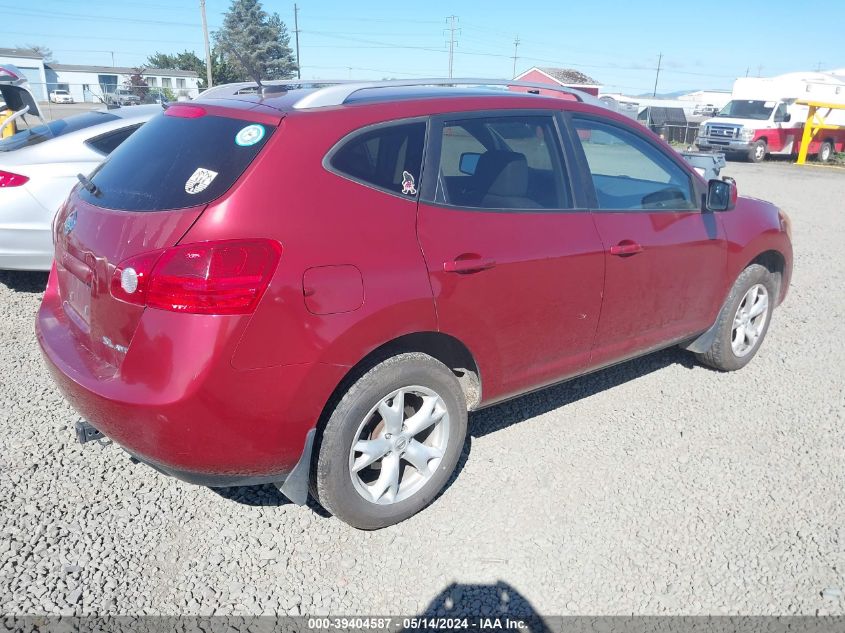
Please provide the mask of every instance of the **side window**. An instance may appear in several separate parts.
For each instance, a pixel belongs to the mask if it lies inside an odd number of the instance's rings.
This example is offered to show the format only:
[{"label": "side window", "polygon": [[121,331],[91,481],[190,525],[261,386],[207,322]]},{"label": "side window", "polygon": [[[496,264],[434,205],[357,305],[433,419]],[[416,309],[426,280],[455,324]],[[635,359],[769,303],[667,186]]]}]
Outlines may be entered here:
[{"label": "side window", "polygon": [[426,127],[425,122],[415,122],[379,127],[371,131],[355,134],[335,151],[328,162],[334,170],[355,180],[396,193],[415,197],[421,183],[419,179],[421,168]]},{"label": "side window", "polygon": [[566,182],[554,119],[550,116],[512,116],[464,119],[444,122],[441,135],[438,177],[435,201],[442,204],[481,209],[558,209],[571,208],[571,199]]},{"label": "side window", "polygon": [[656,147],[635,133],[610,124],[574,117],[573,122],[590,170],[596,193],[599,209],[616,210],[688,210],[697,209],[690,175]]},{"label": "side window", "polygon": [[107,156],[111,153],[140,127],[141,124],[138,124],[107,133],[93,138],[86,141],[87,145],[96,151]]}]

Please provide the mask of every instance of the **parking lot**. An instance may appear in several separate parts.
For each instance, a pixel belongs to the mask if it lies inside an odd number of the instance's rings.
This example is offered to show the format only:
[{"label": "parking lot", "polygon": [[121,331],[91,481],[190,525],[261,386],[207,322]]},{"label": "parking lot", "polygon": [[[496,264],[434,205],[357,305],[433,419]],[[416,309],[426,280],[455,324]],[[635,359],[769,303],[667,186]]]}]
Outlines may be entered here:
[{"label": "parking lot", "polygon": [[219,490],[187,485],[132,462],[117,446],[77,445],[73,432],[74,412],[57,392],[41,362],[32,327],[45,275],[0,272],[0,509],[0,604],[4,613],[238,614],[267,613],[422,614],[452,605],[451,613],[507,612],[521,614],[845,614],[845,465],[843,358],[845,351],[845,218],[845,170],[769,162],[757,165],[730,162],[722,174],[736,177],[741,194],[769,199],[786,209],[793,219],[795,270],[787,302],[776,312],[767,339],[755,360],[739,373],[721,374],[693,364],[693,356],[673,348],[470,415],[470,434],[456,477],[433,506],[399,525],[376,532],[358,532],[315,507],[292,506],[272,486]]}]

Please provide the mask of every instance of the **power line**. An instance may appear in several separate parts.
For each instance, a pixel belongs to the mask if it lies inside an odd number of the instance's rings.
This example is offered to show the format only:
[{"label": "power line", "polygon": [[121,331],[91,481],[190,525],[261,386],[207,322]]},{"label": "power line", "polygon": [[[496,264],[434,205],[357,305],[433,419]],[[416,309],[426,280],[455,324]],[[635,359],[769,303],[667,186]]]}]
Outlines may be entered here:
[{"label": "power line", "polygon": [[449,30],[450,34],[449,43],[449,64],[448,77],[453,78],[453,68],[454,50],[456,43],[455,36],[455,32],[460,30],[455,28],[455,23],[458,17],[454,15],[446,17],[448,23],[450,24]]}]

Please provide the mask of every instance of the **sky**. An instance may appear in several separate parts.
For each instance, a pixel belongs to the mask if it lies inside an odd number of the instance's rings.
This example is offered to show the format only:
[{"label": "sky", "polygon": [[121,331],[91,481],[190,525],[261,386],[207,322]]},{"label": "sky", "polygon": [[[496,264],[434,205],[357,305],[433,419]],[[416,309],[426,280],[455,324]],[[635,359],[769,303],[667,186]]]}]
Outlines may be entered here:
[{"label": "sky", "polygon": [[[515,41],[518,37],[516,73],[534,66],[567,67],[582,71],[604,86],[603,92],[652,93],[660,54],[659,93],[698,89],[730,89],[736,76],[769,76],[792,71],[845,68],[845,46],[835,46],[836,37],[818,37],[815,27],[802,36],[795,0],[733,0],[729,2],[691,2],[592,0],[520,0],[516,2],[420,1],[298,0],[302,78],[367,79],[431,77],[448,77],[450,16],[455,16],[453,77],[513,77]],[[134,66],[142,65],[150,53],[193,50],[204,58],[199,0],[40,0],[36,3],[16,3],[0,0],[0,47],[40,44],[51,48],[60,63],[113,65]],[[294,3],[283,0],[263,0],[265,10],[278,13],[292,32],[294,27]],[[209,30],[218,29],[231,0],[207,0]],[[825,6],[824,23],[845,25],[845,1],[838,0]]]}]

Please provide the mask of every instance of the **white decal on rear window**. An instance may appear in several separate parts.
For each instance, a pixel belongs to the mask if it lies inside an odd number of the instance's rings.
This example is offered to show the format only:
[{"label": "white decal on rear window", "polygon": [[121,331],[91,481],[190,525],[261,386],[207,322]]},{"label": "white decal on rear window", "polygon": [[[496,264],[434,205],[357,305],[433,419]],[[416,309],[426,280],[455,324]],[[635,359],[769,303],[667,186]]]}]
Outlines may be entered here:
[{"label": "white decal on rear window", "polygon": [[185,184],[185,191],[189,194],[196,194],[205,190],[211,183],[218,174],[216,172],[203,168],[197,168]]}]

